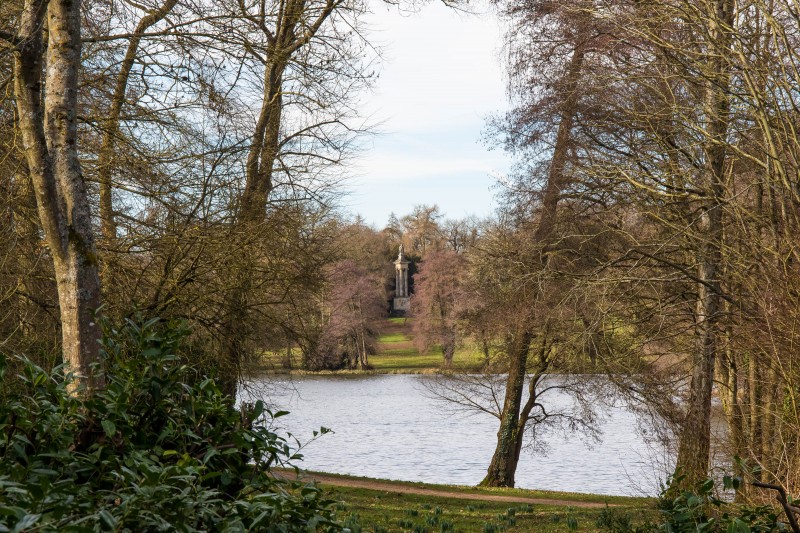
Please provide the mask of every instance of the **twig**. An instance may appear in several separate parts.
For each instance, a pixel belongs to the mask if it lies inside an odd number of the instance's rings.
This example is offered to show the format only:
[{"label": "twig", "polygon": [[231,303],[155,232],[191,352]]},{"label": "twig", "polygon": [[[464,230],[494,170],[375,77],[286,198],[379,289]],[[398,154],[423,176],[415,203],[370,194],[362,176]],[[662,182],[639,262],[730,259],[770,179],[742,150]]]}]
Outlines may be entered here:
[{"label": "twig", "polygon": [[795,513],[800,514],[800,508],[789,504],[785,490],[782,486],[754,481],[752,484],[757,487],[769,489],[777,491],[778,493],[777,499],[781,504],[788,519],[790,525],[794,533],[800,533],[800,527],[795,516]]}]

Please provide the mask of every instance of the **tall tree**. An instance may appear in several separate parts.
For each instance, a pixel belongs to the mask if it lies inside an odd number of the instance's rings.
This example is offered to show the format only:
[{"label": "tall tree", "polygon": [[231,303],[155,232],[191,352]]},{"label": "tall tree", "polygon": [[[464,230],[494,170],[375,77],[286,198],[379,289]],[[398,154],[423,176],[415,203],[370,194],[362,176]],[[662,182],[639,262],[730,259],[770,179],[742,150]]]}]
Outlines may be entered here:
[{"label": "tall tree", "polygon": [[[684,365],[676,365],[673,378],[685,384],[683,405],[665,406],[678,437],[678,469],[684,476],[676,479],[689,486],[707,477],[709,464],[712,386],[722,347],[722,300],[727,297],[724,290],[725,206],[729,200],[730,152],[731,33],[734,19],[733,3],[722,0],[696,3],[683,2],[667,3],[661,6],[621,3],[612,29],[615,53],[608,56],[606,70],[595,74],[596,84],[603,83],[608,89],[592,98],[593,112],[583,117],[582,129],[586,134],[587,168],[578,171],[606,204],[614,204],[618,213],[637,213],[638,229],[623,218],[607,226],[629,244],[615,259],[616,274],[629,280],[637,277],[640,302],[649,301],[653,308],[638,315],[657,314],[663,327],[662,335],[673,354],[686,353]],[[640,332],[651,326],[632,317],[631,322],[645,326]],[[670,404],[669,394],[658,400]],[[664,278],[673,278],[674,282],[665,285]],[[689,333],[665,334],[682,330]]]},{"label": "tall tree", "polygon": [[692,363],[692,374],[686,414],[681,429],[676,467],[685,475],[688,483],[695,484],[708,476],[710,458],[712,389],[715,378],[715,366],[721,351],[721,333],[720,329],[722,256],[724,229],[723,205],[727,197],[727,142],[729,123],[729,99],[731,67],[727,54],[730,48],[734,16],[734,2],[730,0],[717,0],[696,11],[698,18],[706,23],[707,53],[702,62],[705,73],[703,106],[705,136],[703,146],[704,163],[701,178],[698,183],[701,200],[698,216],[697,232],[701,235],[697,261],[697,300],[695,331],[697,345]]},{"label": "tall tree", "polygon": [[248,340],[256,326],[248,309],[254,307],[252,285],[270,251],[261,249],[262,233],[268,225],[270,200],[276,201],[277,176],[284,176],[284,194],[291,198],[312,196],[319,192],[311,185],[320,166],[333,167],[342,161],[352,135],[361,131],[345,123],[356,113],[348,106],[353,92],[370,78],[361,69],[362,65],[351,31],[362,9],[359,3],[334,0],[308,2],[304,0],[278,0],[272,4],[232,2],[227,6],[230,18],[223,27],[234,34],[246,53],[245,63],[255,65],[261,70],[259,82],[261,106],[255,118],[244,165],[244,185],[236,199],[236,211],[230,238],[239,243],[242,253],[230,262],[230,287],[220,325],[220,333],[223,340],[221,363],[229,379],[223,385],[227,392],[234,394],[242,362],[249,354]]},{"label": "tall tree", "polygon": [[91,365],[99,364],[100,330],[95,314],[100,308],[100,284],[88,196],[79,161],[78,116],[78,75],[81,59],[81,2],[65,0],[30,0],[23,4],[15,33],[2,36],[14,54],[14,91],[27,164],[36,198],[39,217],[54,265],[60,310],[64,361],[87,391],[103,386],[102,376]]},{"label": "tall tree", "polygon": [[246,180],[240,203],[240,216],[243,221],[257,222],[264,219],[269,195],[275,185],[273,175],[283,141],[281,137],[285,77],[287,68],[302,62],[300,55],[338,8],[346,5],[343,0],[326,0],[322,2],[308,2],[304,0],[279,0],[268,8],[264,3],[248,5],[241,2],[239,16],[257,25],[262,33],[261,37],[266,41],[265,54],[261,57],[264,67],[261,106],[254,128],[246,162]]},{"label": "tall tree", "polygon": [[[513,30],[508,33],[510,89],[519,103],[505,119],[495,124],[507,149],[513,152],[534,153],[535,166],[529,166],[529,159],[523,159],[521,184],[510,191],[511,219],[535,245],[506,250],[506,262],[525,264],[542,279],[537,285],[524,284],[514,298],[514,329],[503,334],[507,379],[496,448],[483,484],[490,486],[512,486],[527,423],[536,400],[537,389],[533,381],[527,389],[528,399],[524,401],[530,351],[538,337],[540,360],[547,361],[552,337],[547,334],[547,313],[536,314],[545,308],[542,303],[553,296],[551,282],[552,254],[557,241],[558,204],[569,181],[569,158],[574,149],[573,126],[582,93],[581,82],[587,54],[598,43],[592,10],[583,2],[567,5],[535,1],[504,3],[503,8]],[[544,152],[546,164],[539,163]],[[539,46],[530,46],[530,42],[539,42]]]}]

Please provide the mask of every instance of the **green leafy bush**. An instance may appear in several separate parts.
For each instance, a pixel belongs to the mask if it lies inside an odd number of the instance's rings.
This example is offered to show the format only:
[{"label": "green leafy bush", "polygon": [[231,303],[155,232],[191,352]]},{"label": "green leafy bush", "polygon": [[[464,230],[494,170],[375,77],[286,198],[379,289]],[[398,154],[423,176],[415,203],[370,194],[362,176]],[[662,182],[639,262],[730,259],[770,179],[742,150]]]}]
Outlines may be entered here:
[{"label": "green leafy bush", "polygon": [[[707,532],[746,533],[788,531],[787,526],[778,519],[779,515],[771,506],[744,506],[725,501],[714,495],[714,481],[708,478],[693,491],[684,491],[676,496],[668,497],[666,488],[662,495],[660,506],[664,521],[659,530],[670,533]],[[741,478],[729,476],[723,478],[724,489],[738,490],[742,482]],[[675,480],[680,482],[680,477]]]},{"label": "green leafy bush", "polygon": [[[23,368],[15,387],[0,391],[0,531],[254,531],[281,532],[342,529],[333,519],[332,503],[324,499],[317,487],[273,478],[268,468],[298,458],[285,440],[268,430],[263,422],[272,417],[261,402],[241,410],[235,409],[214,383],[181,362],[178,353],[187,333],[184,328],[153,320],[140,324],[128,321],[121,329],[110,331],[105,340],[106,389],[86,398],[67,393],[68,378],[59,367],[50,373],[27,361],[15,361],[15,368]],[[0,379],[7,372],[9,359],[0,355]]]}]

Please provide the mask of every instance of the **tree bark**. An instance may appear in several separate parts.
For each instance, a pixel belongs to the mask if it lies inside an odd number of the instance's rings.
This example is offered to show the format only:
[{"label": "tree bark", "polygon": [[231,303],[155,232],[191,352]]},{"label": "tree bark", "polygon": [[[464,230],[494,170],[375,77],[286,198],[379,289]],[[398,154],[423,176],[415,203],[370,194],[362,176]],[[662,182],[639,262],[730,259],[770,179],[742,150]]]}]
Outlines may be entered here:
[{"label": "tree bark", "polygon": [[[80,0],[27,0],[21,16],[18,37],[21,43],[14,52],[14,89],[25,154],[36,197],[38,214],[54,264],[61,317],[63,360],[75,377],[73,392],[79,384],[88,392],[103,386],[102,375],[92,370],[92,365],[100,362],[99,349],[100,328],[94,315],[100,305],[100,284],[87,193],[78,158],[77,127],[77,80],[81,56],[80,19]],[[43,31],[48,33],[46,52],[43,41]],[[41,93],[42,81],[47,89],[43,99]],[[45,79],[41,80],[43,63],[46,67]]]},{"label": "tree bark", "polygon": [[253,138],[246,163],[246,180],[244,192],[241,199],[241,220],[254,223],[262,222],[265,217],[268,197],[274,186],[273,181],[274,166],[278,157],[280,142],[280,129],[282,110],[282,77],[287,64],[284,59],[277,57],[267,66],[265,74],[265,89],[260,113],[254,131]]}]

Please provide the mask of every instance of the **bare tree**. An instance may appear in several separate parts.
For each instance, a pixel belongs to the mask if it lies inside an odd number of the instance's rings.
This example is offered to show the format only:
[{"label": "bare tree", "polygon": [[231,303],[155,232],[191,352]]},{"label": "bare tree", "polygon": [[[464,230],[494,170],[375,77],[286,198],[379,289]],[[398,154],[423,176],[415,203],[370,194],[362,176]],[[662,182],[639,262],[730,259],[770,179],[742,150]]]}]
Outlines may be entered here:
[{"label": "bare tree", "polygon": [[412,257],[424,258],[429,251],[440,249],[442,245],[442,241],[439,224],[442,215],[437,205],[416,205],[410,214],[403,217],[400,221],[402,228],[402,239],[407,256]]},{"label": "bare tree", "polygon": [[[246,161],[246,180],[240,203],[240,216],[242,220],[257,222],[263,219],[270,193],[275,186],[273,174],[281,154],[281,149],[287,142],[284,122],[285,104],[287,89],[286,74],[299,66],[302,71],[304,63],[308,68],[307,77],[314,67],[331,68],[333,62],[330,56],[343,52],[343,44],[338,51],[334,48],[341,37],[325,31],[324,24],[336,27],[333,20],[337,11],[355,11],[359,10],[341,0],[327,0],[323,2],[308,2],[304,0],[279,0],[273,6],[260,3],[247,4],[240,2],[237,16],[249,23],[259,35],[250,41],[250,45],[263,43],[263,48],[250,48],[263,66],[263,88],[260,111],[257,116]],[[311,46],[322,46],[327,48],[327,65],[313,65],[313,56],[307,49]],[[319,42],[314,42],[319,35]]]},{"label": "bare tree", "polygon": [[97,163],[99,188],[99,213],[103,238],[112,243],[116,238],[117,231],[112,196],[112,175],[117,162],[116,157],[122,110],[128,96],[128,83],[139,52],[139,46],[145,33],[165,18],[177,4],[179,0],[166,0],[165,2],[143,15],[136,24],[132,33],[128,35],[128,43],[117,74],[107,112],[102,121],[102,142]]},{"label": "bare tree", "polygon": [[475,244],[479,237],[480,231],[480,220],[474,216],[461,219],[446,219],[441,225],[440,231],[446,248],[454,252],[459,253],[466,252]]},{"label": "bare tree", "polygon": [[467,263],[463,255],[449,251],[432,251],[427,254],[415,276],[415,291],[411,299],[411,311],[414,318],[413,326],[414,340],[417,349],[422,352],[429,350],[434,345],[441,345],[445,368],[451,368],[456,348],[459,344],[458,323],[470,303],[470,295],[467,285]]},{"label": "bare tree", "polygon": [[[636,212],[640,227],[632,229],[631,220],[620,219],[621,223],[608,229],[623,236],[627,246],[615,260],[620,276],[639,278],[640,302],[650,301],[662,324],[672,322],[664,330],[684,330],[667,341],[675,359],[685,354],[685,365],[671,377],[683,382],[684,402],[679,410],[664,404],[662,412],[670,414],[678,440],[678,468],[684,476],[673,478],[688,486],[706,478],[709,466],[712,385],[715,379],[715,366],[721,354],[722,300],[727,297],[721,277],[725,269],[723,256],[725,228],[724,206],[729,197],[730,155],[729,147],[731,71],[730,54],[733,4],[722,1],[693,4],[678,2],[659,7],[620,4],[611,32],[617,39],[604,71],[595,74],[596,84],[603,83],[609,89],[592,97],[593,112],[583,117],[582,133],[586,134],[587,169],[579,171],[586,187],[592,187],[597,195],[610,194],[603,202],[614,204],[619,214]],[[676,280],[671,286],[663,283],[667,278]]]},{"label": "bare tree", "polygon": [[322,336],[317,348],[317,353],[307,358],[315,368],[338,367],[344,364],[349,368],[369,369],[368,355],[374,352],[378,334],[377,323],[386,315],[386,296],[382,277],[370,272],[350,259],[346,259],[328,267],[329,292],[326,302],[327,325],[322,331]]},{"label": "bare tree", "polygon": [[[575,259],[583,253],[592,254],[589,249],[581,250],[577,241],[593,241],[599,238],[585,233],[579,238],[565,240],[550,252],[549,269],[542,269],[540,262],[541,244],[531,240],[532,229],[514,228],[507,220],[489,229],[472,251],[470,285],[478,302],[465,317],[471,329],[483,328],[483,334],[492,339],[487,374],[499,373],[501,386],[493,385],[492,389],[497,397],[494,413],[499,421],[496,447],[482,484],[490,486],[514,486],[517,465],[526,441],[540,447],[544,442],[536,439],[550,424],[594,435],[595,409],[601,409],[607,381],[589,379],[581,370],[586,369],[589,356],[585,349],[587,328],[582,319],[591,316],[590,324],[603,311],[592,307],[593,296],[570,276],[590,270]],[[546,390],[558,390],[571,396],[572,405],[563,412],[548,405],[550,400]],[[574,374],[561,380],[548,381],[547,374]],[[600,338],[612,335],[610,331],[601,333]],[[598,242],[590,248],[603,246]],[[497,383],[497,377],[487,381]]]},{"label": "bare tree", "polygon": [[[560,245],[555,229],[558,221],[558,205],[569,180],[568,164],[574,143],[573,125],[582,93],[581,81],[588,51],[598,45],[592,10],[582,3],[566,6],[535,2],[510,2],[502,6],[514,29],[508,34],[511,89],[520,104],[504,119],[494,124],[509,150],[527,153],[549,153],[545,164],[539,164],[533,169],[524,163],[522,170],[526,173],[510,191],[508,223],[515,229],[498,240],[507,244],[492,255],[500,271],[479,275],[494,287],[481,291],[481,295],[506,294],[504,299],[490,298],[499,308],[487,307],[507,321],[498,332],[502,339],[503,367],[507,374],[496,449],[483,484],[491,486],[513,486],[515,472],[526,428],[537,399],[536,376],[550,367],[549,354],[555,339],[547,332],[552,326],[548,317],[550,305],[557,305],[559,291],[569,293],[568,287],[555,282],[560,260],[552,259]],[[527,400],[523,401],[531,351],[538,352],[540,364],[527,389]],[[516,284],[513,295],[498,291],[498,285]],[[534,193],[525,184],[540,182],[542,187]],[[533,245],[509,244],[524,238],[530,239]],[[555,76],[551,79],[542,79],[543,72]],[[542,86],[557,91],[542,92]],[[536,120],[543,115],[548,116],[546,121]],[[529,47],[530,41],[543,44]]]}]

